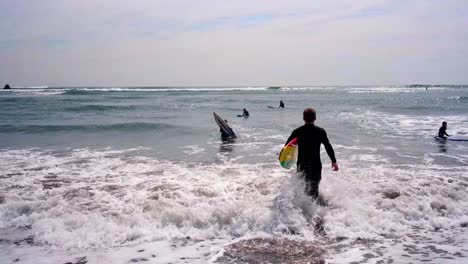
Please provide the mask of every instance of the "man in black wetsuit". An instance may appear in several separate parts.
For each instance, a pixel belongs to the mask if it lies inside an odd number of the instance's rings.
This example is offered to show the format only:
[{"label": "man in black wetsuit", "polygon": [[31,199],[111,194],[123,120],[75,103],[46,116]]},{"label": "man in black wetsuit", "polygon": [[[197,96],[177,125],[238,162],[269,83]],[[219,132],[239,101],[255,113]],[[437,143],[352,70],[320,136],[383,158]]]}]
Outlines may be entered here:
[{"label": "man in black wetsuit", "polygon": [[280,100],[280,103],[279,108],[285,108],[285,106],[282,100]]},{"label": "man in black wetsuit", "polygon": [[247,117],[249,117],[249,113],[244,107],[242,116]]},{"label": "man in black wetsuit", "polygon": [[447,122],[445,121],[443,121],[438,133],[438,137],[445,139],[446,139],[448,135],[449,136],[446,132],[447,128]]},{"label": "man in black wetsuit", "polygon": [[314,199],[317,199],[319,192],[319,185],[321,178],[322,162],[321,164],[320,153],[321,143],[325,146],[326,151],[332,162],[332,167],[334,171],[338,171],[339,168],[335,156],[334,151],[329,141],[325,130],[324,129],[314,125],[316,118],[316,111],[312,108],[306,108],[303,113],[303,119],[305,123],[304,125],[294,130],[288,139],[286,144],[295,138],[298,138],[298,151],[297,170],[301,173],[305,180],[306,184],[306,193]]}]

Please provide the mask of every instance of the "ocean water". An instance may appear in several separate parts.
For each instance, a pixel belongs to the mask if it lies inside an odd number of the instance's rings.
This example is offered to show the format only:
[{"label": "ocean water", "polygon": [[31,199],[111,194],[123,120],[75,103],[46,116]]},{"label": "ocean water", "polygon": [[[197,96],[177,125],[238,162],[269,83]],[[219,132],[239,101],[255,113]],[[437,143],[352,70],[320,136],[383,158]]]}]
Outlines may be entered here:
[{"label": "ocean water", "polygon": [[[344,87],[284,87],[277,89],[262,87],[116,87],[95,88],[28,87],[0,92],[0,263],[126,263],[133,262],[156,263],[238,263],[226,257],[226,246],[251,238],[284,239],[315,242],[325,251],[326,263],[465,263],[468,256],[468,142],[438,142],[433,139],[442,121],[448,121],[448,134],[468,136],[468,86],[434,86],[429,88],[404,86]],[[302,109],[314,106],[318,113],[317,125],[325,128],[336,153],[340,172],[331,171],[329,158],[322,150],[323,176],[320,191],[329,206],[316,205],[303,194],[303,185],[294,171],[281,169],[277,161],[278,153],[293,129],[301,125]],[[223,143],[211,112],[215,112],[227,120],[239,137],[235,142]],[[237,118],[244,107],[250,112],[250,118]],[[286,109],[275,108],[284,100]]]}]

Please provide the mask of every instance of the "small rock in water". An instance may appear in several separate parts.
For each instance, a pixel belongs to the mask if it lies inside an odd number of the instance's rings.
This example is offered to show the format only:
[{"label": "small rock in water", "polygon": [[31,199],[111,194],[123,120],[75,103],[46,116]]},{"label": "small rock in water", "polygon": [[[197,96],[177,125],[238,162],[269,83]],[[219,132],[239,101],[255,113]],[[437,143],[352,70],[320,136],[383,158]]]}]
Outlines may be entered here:
[{"label": "small rock in water", "polygon": [[400,195],[401,194],[397,191],[387,191],[382,193],[385,198],[390,199],[395,199],[399,197]]},{"label": "small rock in water", "polygon": [[132,263],[142,262],[145,261],[150,261],[148,259],[144,258],[134,258],[129,261]]},{"label": "small rock in water", "polygon": [[304,263],[315,264],[320,264],[325,263],[324,256],[324,249],[320,248],[316,243],[309,241],[292,240],[280,238],[255,238],[237,242],[226,247],[224,256],[218,259],[218,262],[225,263],[248,263],[252,264],[257,263],[271,263],[294,264],[300,264]]}]

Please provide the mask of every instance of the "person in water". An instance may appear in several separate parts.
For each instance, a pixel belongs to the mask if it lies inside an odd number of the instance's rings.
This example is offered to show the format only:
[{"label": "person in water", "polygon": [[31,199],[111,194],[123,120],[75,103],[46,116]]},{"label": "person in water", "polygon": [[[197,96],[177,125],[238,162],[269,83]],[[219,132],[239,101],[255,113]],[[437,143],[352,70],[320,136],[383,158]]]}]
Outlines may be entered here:
[{"label": "person in water", "polygon": [[447,122],[445,121],[443,121],[438,133],[438,137],[445,139],[449,136],[446,131],[447,129]]},{"label": "person in water", "polygon": [[320,157],[320,153],[321,143],[325,146],[326,151],[332,162],[331,166],[334,171],[338,171],[339,169],[335,156],[333,148],[329,141],[326,131],[322,128],[314,125],[316,118],[316,111],[312,108],[306,108],[303,113],[303,119],[305,123],[304,125],[294,130],[288,139],[286,144],[295,138],[298,138],[298,149],[297,170],[304,178],[306,185],[306,193],[314,199],[317,199],[319,194],[319,186],[321,179],[322,164]]},{"label": "person in water", "polygon": [[6,84],[3,89],[8,90],[10,90],[12,88],[8,85],[10,84]]},{"label": "person in water", "polygon": [[282,100],[280,100],[280,103],[279,108],[285,108],[285,106]]},{"label": "person in water", "polygon": [[242,116],[245,117],[249,117],[249,113],[244,107]]}]

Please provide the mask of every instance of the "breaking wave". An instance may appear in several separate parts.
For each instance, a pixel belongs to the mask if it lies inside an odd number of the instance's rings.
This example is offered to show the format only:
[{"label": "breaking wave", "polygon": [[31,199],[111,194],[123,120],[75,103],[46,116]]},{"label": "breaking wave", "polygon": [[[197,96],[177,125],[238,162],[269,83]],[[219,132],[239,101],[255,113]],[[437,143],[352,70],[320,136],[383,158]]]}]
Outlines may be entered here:
[{"label": "breaking wave", "polygon": [[162,123],[132,122],[134,123],[120,123],[104,125],[37,125],[0,125],[0,131],[3,132],[30,133],[43,133],[58,132],[67,131],[74,132],[72,131],[87,132],[112,131],[146,131],[151,130],[172,129],[178,127],[173,125]]}]

